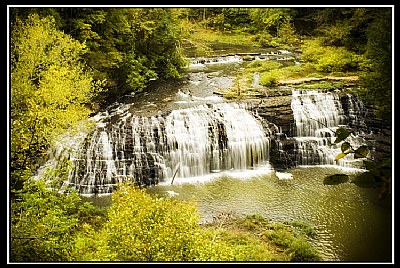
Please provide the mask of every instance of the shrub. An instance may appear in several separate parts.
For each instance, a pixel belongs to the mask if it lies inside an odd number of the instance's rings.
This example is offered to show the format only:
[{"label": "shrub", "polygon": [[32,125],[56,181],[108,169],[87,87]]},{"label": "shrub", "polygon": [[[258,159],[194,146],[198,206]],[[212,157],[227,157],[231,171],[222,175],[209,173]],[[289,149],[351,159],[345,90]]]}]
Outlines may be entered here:
[{"label": "shrub", "polygon": [[281,68],[283,66],[282,63],[275,61],[267,61],[255,60],[248,64],[246,68],[246,72],[264,72],[272,70]]},{"label": "shrub", "polygon": [[102,241],[98,243],[108,259],[127,261],[161,261],[234,260],[234,254],[230,247],[218,238],[215,231],[201,229],[199,224],[200,216],[197,212],[197,205],[190,201],[176,200],[160,198],[149,194],[130,183],[125,183],[118,186],[112,197],[112,204],[109,209],[107,222],[102,230]]},{"label": "shrub", "polygon": [[336,71],[345,71],[356,70],[358,66],[358,59],[357,55],[353,52],[349,51],[343,47],[327,47],[324,54],[319,58],[316,65],[316,69],[319,71],[331,72]]},{"label": "shrub", "polygon": [[278,79],[278,75],[274,72],[265,72],[260,74],[259,84],[267,87],[271,86],[277,83]]},{"label": "shrub", "polygon": [[291,242],[290,247],[291,257],[291,261],[320,261],[321,259],[317,250],[309,245],[308,241],[304,240],[306,239],[301,237],[300,238],[296,238]]},{"label": "shrub", "polygon": [[196,213],[196,207],[193,203],[182,201],[152,197],[143,190],[136,187],[129,183],[119,185],[117,190],[113,193],[111,206],[108,214],[109,220],[105,225],[104,231],[107,238],[107,244],[116,254],[117,260],[132,261],[156,261],[160,260],[169,261],[183,261],[192,260],[196,258],[195,250],[200,239],[199,235],[198,222],[201,216]]},{"label": "shrub", "polygon": [[55,191],[48,189],[43,180],[29,180],[24,183],[24,188],[16,193],[16,197],[11,204],[11,261],[69,261],[72,257],[71,252],[73,251],[74,243],[73,238],[79,224],[81,218],[91,213],[94,208],[88,203],[82,204],[80,197],[75,191],[67,195],[60,195]]},{"label": "shrub", "polygon": [[350,51],[343,47],[328,46],[322,45],[321,40],[315,39],[305,41],[301,48],[302,53],[301,58],[305,61],[314,64],[317,71],[330,72],[339,71],[352,71],[360,69],[362,65],[363,67],[364,57],[362,56]]}]

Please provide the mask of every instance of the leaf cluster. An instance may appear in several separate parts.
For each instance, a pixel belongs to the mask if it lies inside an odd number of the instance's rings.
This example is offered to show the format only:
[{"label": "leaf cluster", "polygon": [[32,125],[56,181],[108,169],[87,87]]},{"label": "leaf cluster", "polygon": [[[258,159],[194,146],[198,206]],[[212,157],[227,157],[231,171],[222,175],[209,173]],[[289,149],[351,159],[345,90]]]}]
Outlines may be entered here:
[{"label": "leaf cluster", "polygon": [[81,58],[85,51],[85,45],[72,38],[68,35],[56,29],[54,18],[50,17],[41,18],[38,14],[30,14],[26,20],[17,19],[12,29],[11,38],[11,107],[10,111],[11,119],[11,168],[13,172],[13,182],[22,179],[22,170],[33,170],[37,161],[45,156],[48,147],[58,135],[67,129],[76,127],[84,118],[88,117],[91,111],[87,106],[101,87],[98,82],[93,80],[92,74],[86,70]]},{"label": "leaf cluster", "polygon": [[10,257],[11,261],[16,261],[20,262],[29,261],[66,261],[70,260],[72,250],[74,246],[72,238],[82,218],[86,215],[93,213],[93,207],[88,203],[82,204],[81,199],[75,191],[68,195],[59,195],[48,187],[43,180],[30,180],[24,183],[24,187],[20,190],[16,191],[16,198],[12,200],[11,207],[11,240]]},{"label": "leaf cluster", "polygon": [[[335,132],[336,138],[333,143],[336,144],[342,142],[341,147],[341,153],[338,154],[335,159],[336,161],[352,153],[355,159],[364,159],[363,164],[367,171],[357,175],[355,179],[349,182],[363,188],[380,188],[379,200],[381,200],[386,197],[390,190],[390,183],[392,175],[391,159],[385,159],[373,160],[368,157],[370,150],[367,145],[362,145],[355,149],[346,139],[350,136],[351,132],[344,128],[338,128]],[[334,185],[348,182],[350,177],[346,174],[335,174],[324,177],[324,184],[329,185]]]}]

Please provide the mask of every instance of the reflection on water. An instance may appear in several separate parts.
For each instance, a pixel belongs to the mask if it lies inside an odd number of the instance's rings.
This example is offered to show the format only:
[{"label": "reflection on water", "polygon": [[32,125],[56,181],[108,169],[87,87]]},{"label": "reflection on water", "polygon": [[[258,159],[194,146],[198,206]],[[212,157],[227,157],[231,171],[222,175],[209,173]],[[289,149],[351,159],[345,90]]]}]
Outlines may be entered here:
[{"label": "reflection on water", "polygon": [[[242,173],[232,173],[216,174],[205,177],[176,179],[173,183],[169,182],[147,188],[148,193],[162,197],[167,197],[179,200],[194,200],[198,205],[198,212],[202,214],[202,221],[211,220],[213,215],[223,212],[229,212],[240,217],[247,214],[259,214],[273,221],[298,220],[309,224],[315,228],[318,235],[311,243],[319,249],[325,261],[366,262],[392,262],[392,207],[390,198],[379,202],[377,189],[361,188],[351,183],[347,183],[336,185],[323,185],[324,176],[344,172],[337,167],[327,166],[308,166],[291,169],[284,171],[293,175],[291,179],[279,178],[272,169],[255,170]],[[105,195],[86,198],[98,206],[105,207],[111,205],[111,195]],[[343,171],[350,175],[350,182],[359,171],[350,169]]]},{"label": "reflection on water", "polygon": [[202,220],[211,220],[212,216],[222,211],[229,211],[235,215],[260,214],[274,221],[291,220],[300,220],[310,224],[316,228],[318,235],[317,239],[313,242],[320,250],[326,261],[391,261],[391,205],[390,200],[378,201],[378,191],[373,189],[363,189],[351,183],[336,185],[323,185],[322,181],[324,176],[338,173],[338,169],[333,167],[301,167],[286,171],[293,175],[293,179],[279,179],[274,172],[269,172],[263,175],[258,175],[251,177],[234,178],[225,176],[212,179],[206,182],[182,183],[175,181],[173,185],[167,184],[149,187],[147,192],[181,200],[192,199],[198,203],[198,210],[204,216]]}]

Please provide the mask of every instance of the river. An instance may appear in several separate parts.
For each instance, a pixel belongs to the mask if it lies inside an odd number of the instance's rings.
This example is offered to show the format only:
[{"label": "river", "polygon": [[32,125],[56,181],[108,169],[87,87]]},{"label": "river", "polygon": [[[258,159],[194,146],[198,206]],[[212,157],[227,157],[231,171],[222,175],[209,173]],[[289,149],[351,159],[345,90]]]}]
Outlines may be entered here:
[{"label": "river", "polygon": [[[191,199],[197,202],[199,212],[203,215],[202,220],[209,220],[218,213],[228,211],[234,215],[259,214],[275,221],[292,220],[301,220],[313,226],[317,232],[317,237],[311,241],[320,251],[325,261],[364,262],[391,262],[393,246],[392,200],[388,198],[383,201],[378,201],[378,190],[359,187],[352,183],[345,183],[337,185],[323,185],[324,176],[346,172],[352,178],[363,170],[331,165],[302,165],[279,172],[272,167],[269,161],[268,148],[270,141],[264,136],[255,135],[261,127],[255,125],[248,129],[244,129],[257,121],[241,107],[225,108],[225,103],[233,103],[214,93],[214,91],[233,86],[235,74],[248,62],[237,56],[235,51],[219,50],[220,57],[206,58],[192,58],[192,65],[185,71],[183,80],[167,83],[155,80],[144,93],[136,95],[127,95],[98,117],[110,119],[105,123],[99,120],[99,125],[105,129],[112,129],[112,134],[98,133],[103,145],[99,153],[105,155],[107,166],[99,166],[97,170],[107,169],[110,174],[118,173],[125,177],[137,164],[144,171],[143,155],[128,162],[126,144],[118,141],[123,137],[124,143],[128,130],[140,128],[138,142],[147,148],[145,162],[157,166],[162,160],[165,173],[156,176],[158,181],[152,181],[147,189],[149,193],[181,200]],[[288,65],[294,64],[294,58],[287,59],[287,51],[267,50],[260,53],[264,57],[272,56]],[[220,138],[210,141],[209,134],[205,134],[198,130],[205,126],[214,129],[221,128],[221,120],[227,140],[222,140],[221,130],[212,133]],[[111,196],[107,194],[86,197],[99,206],[110,206]],[[164,133],[168,140],[174,139],[176,152],[169,147],[160,149],[161,144],[166,147],[166,141],[160,142],[159,133]],[[228,160],[221,150],[215,151],[213,146],[221,146],[237,153]],[[232,146],[232,137],[242,136],[246,144],[241,148]],[[108,151],[113,149],[103,146],[113,137],[117,137],[112,146],[124,148],[115,153]],[[140,174],[133,174],[140,180],[155,172],[147,170]],[[145,132],[157,137],[157,141],[145,139]],[[161,158],[155,158],[156,150],[165,152]],[[252,157],[250,165],[248,154],[257,156],[256,161]],[[114,153],[122,164],[115,164]],[[236,122],[235,117],[244,117],[243,121]],[[154,131],[160,124],[166,129]],[[90,167],[100,162],[92,160]],[[137,126],[141,124],[149,127]]]}]

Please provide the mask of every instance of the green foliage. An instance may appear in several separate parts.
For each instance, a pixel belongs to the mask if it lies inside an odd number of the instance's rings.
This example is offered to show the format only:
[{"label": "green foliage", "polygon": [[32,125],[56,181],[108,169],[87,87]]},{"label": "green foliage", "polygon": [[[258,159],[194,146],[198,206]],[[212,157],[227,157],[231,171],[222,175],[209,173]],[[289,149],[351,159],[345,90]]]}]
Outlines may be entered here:
[{"label": "green foliage", "polygon": [[106,239],[108,246],[115,254],[117,260],[130,261],[182,261],[195,260],[197,256],[196,249],[200,248],[201,240],[198,224],[200,217],[196,212],[196,206],[188,202],[180,202],[168,199],[157,198],[153,198],[143,190],[139,189],[128,183],[119,186],[117,190],[113,194],[113,203],[109,210],[108,215],[109,220],[104,227],[104,239]]},{"label": "green foliage", "polygon": [[85,59],[88,65],[93,71],[95,79],[102,80],[107,79],[107,94],[102,94],[102,99],[112,99],[129,91],[140,91],[147,86],[151,79],[164,79],[180,77],[179,71],[185,64],[180,45],[181,34],[180,21],[183,11],[178,9],[150,8],[57,8],[57,12],[61,18],[61,29],[87,45],[88,51],[85,55]]},{"label": "green foliage", "polygon": [[313,227],[306,223],[301,221],[293,220],[289,220],[291,221],[283,221],[283,225],[284,224],[292,226],[294,231],[298,233],[297,234],[306,236],[312,238],[316,237],[317,233],[315,229]]},{"label": "green foliage", "polygon": [[377,108],[377,115],[387,122],[390,123],[392,119],[392,41],[392,14],[390,9],[377,9],[376,16],[372,23],[369,24],[366,32],[368,39],[366,46],[365,56],[368,60],[368,64],[365,65],[365,72],[361,77],[361,83],[366,90],[362,94],[363,99]]},{"label": "green foliage", "polygon": [[58,195],[55,191],[48,189],[46,184],[41,180],[29,180],[24,183],[24,188],[16,192],[16,198],[12,200],[11,207],[11,240],[10,257],[11,261],[68,261],[72,258],[71,253],[74,247],[73,237],[81,218],[93,213],[93,207],[88,203],[82,204],[80,197],[75,191],[67,195]]},{"label": "green foliage", "polygon": [[320,36],[325,45],[343,46],[350,50],[361,54],[365,49],[364,47],[367,40],[366,33],[366,29],[373,18],[376,12],[380,8],[324,8],[322,9],[317,9],[312,11],[311,19],[315,22],[315,26],[313,30],[314,34]]},{"label": "green foliage", "polygon": [[137,58],[134,53],[128,54],[128,59],[126,64],[127,76],[126,82],[133,88],[135,88],[138,92],[142,91],[145,87],[146,83],[151,79],[156,79],[158,76],[156,72],[146,67],[145,65],[148,60],[145,55],[140,58]]},{"label": "green foliage", "polygon": [[[382,200],[390,193],[390,185],[392,174],[392,170],[391,159],[386,158],[375,160],[370,159],[369,156],[370,151],[368,145],[362,145],[355,149],[346,139],[350,136],[351,132],[344,128],[338,128],[335,132],[336,140],[335,138],[334,145],[342,142],[341,147],[342,152],[337,155],[335,159],[336,161],[352,153],[355,159],[364,159],[363,164],[367,171],[358,175],[355,179],[349,182],[363,188],[380,188],[379,199]],[[349,176],[346,174],[335,174],[324,177],[324,184],[331,185],[345,183],[349,181]]]},{"label": "green foliage", "polygon": [[358,70],[363,63],[364,59],[362,56],[348,50],[344,47],[326,46],[322,44],[320,39],[306,40],[301,47],[302,52],[301,57],[303,60],[314,64],[316,70],[325,72],[350,71]]},{"label": "green foliage", "polygon": [[279,78],[279,74],[278,72],[274,72],[270,71],[272,72],[264,72],[260,74],[259,84],[264,86],[269,87],[274,85],[278,82]]},{"label": "green foliage", "polygon": [[[208,14],[213,14],[212,16],[208,15],[206,20],[204,24],[208,27],[213,29],[217,29],[223,31],[228,31],[237,29],[241,29],[238,31],[242,31],[251,21],[248,15],[248,8],[223,8],[219,10],[213,8],[214,14],[208,11],[205,12]],[[203,12],[204,14],[204,9]]]},{"label": "green foliage", "polygon": [[297,34],[292,21],[292,17],[290,16],[284,16],[282,23],[278,26],[277,32],[277,36],[282,39],[283,43],[293,45],[291,46],[298,45],[300,41],[300,40]]},{"label": "green foliage", "polygon": [[254,22],[257,26],[259,30],[266,30],[275,36],[280,26],[289,20],[291,16],[292,10],[288,8],[255,8],[253,9],[249,9],[249,13],[250,17]]},{"label": "green foliage", "polygon": [[175,9],[153,8],[144,8],[142,9],[128,9],[132,14],[133,22],[132,29],[134,29],[135,43],[135,53],[140,57],[144,54],[148,59],[147,67],[148,67],[157,73],[160,78],[180,78],[179,69],[185,65],[182,52],[180,48],[180,30],[178,17],[179,13]]},{"label": "green foliage", "polygon": [[293,85],[294,88],[309,89],[329,90],[339,89],[343,89],[345,83],[341,81],[335,82],[325,81],[321,81],[319,82],[308,84]]},{"label": "green foliage", "polygon": [[225,249],[230,251],[230,258],[225,261],[287,261],[290,259],[284,254],[276,254],[274,251],[274,247],[262,240],[258,237],[251,233],[244,231],[240,232],[226,228],[218,233],[220,240],[224,241],[224,246],[227,248]]},{"label": "green foliage", "polygon": [[283,66],[282,63],[281,63],[277,61],[265,61],[257,60],[250,62],[246,67],[245,72],[265,72],[280,68]]},{"label": "green foliage", "polygon": [[304,261],[321,261],[321,258],[318,252],[315,248],[310,246],[309,242],[304,238],[300,237],[301,238],[295,238],[290,245],[291,261],[299,262]]},{"label": "green foliage", "polygon": [[306,63],[307,64],[302,64],[275,69],[270,70],[265,72],[261,72],[260,75],[259,84],[265,86],[272,86],[276,84],[280,80],[291,79],[295,79],[295,78],[312,76],[316,77],[321,76],[320,74],[315,72],[315,69],[311,65]]},{"label": "green foliage", "polygon": [[94,81],[90,73],[84,70],[84,66],[80,59],[85,51],[85,46],[55,28],[54,18],[50,17],[41,18],[35,14],[31,14],[25,22],[18,19],[12,29],[11,38],[11,151],[12,186],[17,181],[22,179],[22,170],[34,168],[35,162],[44,155],[47,147],[55,138],[66,129],[75,127],[81,120],[89,115],[91,111],[86,106],[97,93],[101,86],[98,82]]},{"label": "green foliage", "polygon": [[267,226],[267,230],[262,232],[263,236],[270,240],[285,250],[290,256],[290,261],[320,261],[321,257],[319,253],[316,248],[312,247],[307,240],[305,236],[295,232],[287,225],[283,223],[272,223]]},{"label": "green foliage", "polygon": [[[335,139],[334,143],[338,143],[346,139],[350,134],[350,133],[347,129],[343,128],[338,128],[335,132],[336,139]],[[342,146],[342,152],[346,151],[348,148],[349,144],[347,143],[348,146]]]},{"label": "green foliage", "polygon": [[253,215],[246,215],[246,216],[242,221],[242,225],[245,227],[250,230],[256,230],[260,228],[262,229],[263,226],[268,224],[269,222],[269,221],[260,215],[256,214],[251,214]]},{"label": "green foliage", "polygon": [[233,260],[238,261],[307,261],[322,260],[318,252],[306,239],[315,237],[316,233],[314,229],[309,225],[298,221],[286,221],[282,223],[272,222],[260,215],[256,214],[251,214],[240,218],[232,216],[218,220],[206,228],[213,229],[217,225],[218,235],[221,241],[228,245],[234,255]]}]

